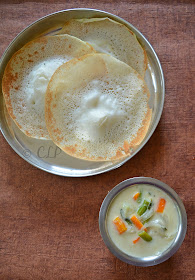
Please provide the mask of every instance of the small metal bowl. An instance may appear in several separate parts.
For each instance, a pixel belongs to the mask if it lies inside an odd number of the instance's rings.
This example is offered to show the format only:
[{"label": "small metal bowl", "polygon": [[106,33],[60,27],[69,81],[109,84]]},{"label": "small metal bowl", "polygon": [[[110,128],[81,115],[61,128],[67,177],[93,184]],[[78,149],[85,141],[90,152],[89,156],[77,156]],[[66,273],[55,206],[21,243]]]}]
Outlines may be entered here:
[{"label": "small metal bowl", "polygon": [[[137,177],[128,179],[120,183],[115,187],[111,190],[105,198],[101,206],[99,216],[99,226],[101,235],[105,244],[112,253],[118,258],[124,262],[132,265],[145,267],[150,266],[156,265],[165,261],[171,257],[178,250],[182,243],[184,239],[186,233],[187,227],[187,217],[186,213],[185,208],[181,200],[177,194],[174,190],[164,183],[156,179],[147,177]],[[114,244],[109,235],[107,227],[107,211],[113,200],[119,193],[125,189],[131,186],[136,184],[146,184],[154,186],[160,189],[166,193],[174,202],[178,212],[178,217],[179,223],[177,235],[171,244],[169,248],[168,248],[158,256],[140,257],[140,258],[128,255],[122,251]]]}]

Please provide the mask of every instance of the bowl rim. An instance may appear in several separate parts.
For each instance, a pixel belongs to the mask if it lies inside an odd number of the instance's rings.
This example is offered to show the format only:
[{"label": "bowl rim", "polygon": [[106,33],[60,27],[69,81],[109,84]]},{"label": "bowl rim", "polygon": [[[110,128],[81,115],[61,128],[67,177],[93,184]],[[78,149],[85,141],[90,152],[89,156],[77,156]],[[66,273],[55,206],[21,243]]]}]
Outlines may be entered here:
[{"label": "bowl rim", "polygon": [[[112,189],[111,190],[104,199],[100,208],[99,215],[99,227],[100,233],[105,244],[110,251],[118,258],[124,262],[132,265],[145,267],[159,264],[165,261],[171,257],[179,249],[182,244],[186,234],[187,228],[187,216],[186,211],[184,205],[182,201],[176,192],[169,186],[163,182],[154,178],[148,177],[135,177],[128,179],[121,182]],[[135,257],[128,255],[119,249],[114,243],[109,236],[107,229],[106,222],[107,211],[114,198],[123,190],[137,184],[148,184],[158,188],[165,192],[174,202],[177,207],[178,214],[179,218],[179,222],[178,231],[176,236],[174,240],[171,244],[161,255],[157,256],[145,257],[141,258]]]}]

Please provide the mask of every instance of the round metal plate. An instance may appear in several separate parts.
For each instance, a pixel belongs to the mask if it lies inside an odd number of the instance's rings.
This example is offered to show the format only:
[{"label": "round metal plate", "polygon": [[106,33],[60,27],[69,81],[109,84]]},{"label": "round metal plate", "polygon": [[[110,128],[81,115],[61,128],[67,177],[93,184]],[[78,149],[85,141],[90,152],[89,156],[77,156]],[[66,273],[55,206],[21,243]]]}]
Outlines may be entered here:
[{"label": "round metal plate", "polygon": [[12,120],[6,117],[6,114],[3,109],[3,96],[1,91],[0,94],[0,123],[1,131],[7,141],[17,154],[31,164],[45,171],[58,175],[72,177],[80,177],[89,176],[102,173],[119,167],[135,155],[147,142],[153,133],[160,119],[162,113],[165,93],[163,72],[158,57],[150,44],[142,34],[132,25],[119,17],[103,11],[88,9],[70,9],[51,14],[36,21],[25,29],[13,40],[4,53],[0,62],[0,88],[2,88],[1,84],[3,73],[7,63],[13,54],[28,42],[44,33],[45,34],[49,33],[52,34],[61,28],[65,22],[73,18],[107,17],[124,24],[135,33],[138,39],[147,52],[148,60],[148,68],[146,72],[145,79],[150,91],[150,97],[149,104],[152,109],[152,120],[147,135],[139,146],[134,150],[130,156],[120,161],[115,162],[111,161],[107,162],[94,162],[77,159],[67,155],[57,147],[56,147],[52,141],[39,140],[28,137],[21,132]]}]

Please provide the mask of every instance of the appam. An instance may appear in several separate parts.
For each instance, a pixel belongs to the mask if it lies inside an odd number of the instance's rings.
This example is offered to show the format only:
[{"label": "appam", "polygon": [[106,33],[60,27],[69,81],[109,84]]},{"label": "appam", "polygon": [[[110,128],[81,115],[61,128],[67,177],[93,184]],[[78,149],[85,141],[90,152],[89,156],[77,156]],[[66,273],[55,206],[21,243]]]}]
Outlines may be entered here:
[{"label": "appam", "polygon": [[45,122],[44,103],[45,105],[45,94],[48,83],[53,73],[59,66],[73,58],[78,57],[93,52],[94,50],[90,45],[84,42],[79,39],[69,35],[60,35],[58,36],[47,36],[36,39],[28,43],[13,55],[7,65],[3,76],[2,87],[4,97],[7,109],[9,114],[17,125],[27,136],[40,139],[50,139]]},{"label": "appam", "polygon": [[131,154],[131,149],[140,144],[144,138],[148,129],[151,117],[151,110],[148,105],[149,93],[146,83],[138,73],[131,67],[125,63],[107,54],[88,54],[78,59],[74,59],[64,64],[57,69],[50,80],[47,88],[45,102],[45,116],[47,128],[51,138],[55,144],[68,154],[77,158],[93,161],[99,161],[118,160]]},{"label": "appam", "polygon": [[73,19],[67,22],[59,32],[59,34],[69,34],[79,38],[84,41],[88,42],[93,46],[96,51],[109,54],[133,67],[143,78],[147,67],[147,56],[145,51],[140,44],[137,39],[134,33],[124,25],[117,22],[108,18],[92,18],[90,19]]}]

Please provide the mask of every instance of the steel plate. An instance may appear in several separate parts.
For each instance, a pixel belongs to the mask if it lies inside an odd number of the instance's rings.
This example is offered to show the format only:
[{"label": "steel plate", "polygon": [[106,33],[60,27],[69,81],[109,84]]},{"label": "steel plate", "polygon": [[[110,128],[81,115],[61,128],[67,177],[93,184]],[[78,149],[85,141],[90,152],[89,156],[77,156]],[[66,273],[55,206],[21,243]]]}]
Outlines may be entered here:
[{"label": "steel plate", "polygon": [[3,108],[3,99],[2,90],[0,93],[0,125],[1,131],[7,141],[17,154],[31,164],[45,171],[58,175],[72,177],[80,177],[89,176],[102,173],[119,167],[134,156],[146,143],[153,133],[160,119],[162,113],[165,93],[163,72],[158,57],[150,44],[147,40],[136,28],[126,21],[119,17],[103,11],[90,9],[71,9],[54,13],[40,19],[29,26],[25,29],[13,40],[4,53],[0,62],[0,88],[2,88],[1,84],[3,73],[7,63],[13,54],[28,42],[42,34],[53,33],[61,28],[65,22],[73,18],[107,17],[124,24],[135,33],[138,39],[145,49],[148,57],[148,68],[146,72],[145,79],[150,91],[150,97],[149,104],[152,109],[152,120],[147,135],[139,146],[134,150],[130,156],[120,161],[115,162],[111,161],[107,162],[93,162],[77,159],[67,155],[52,143],[52,141],[40,140],[30,138],[23,134],[5,112]]}]

